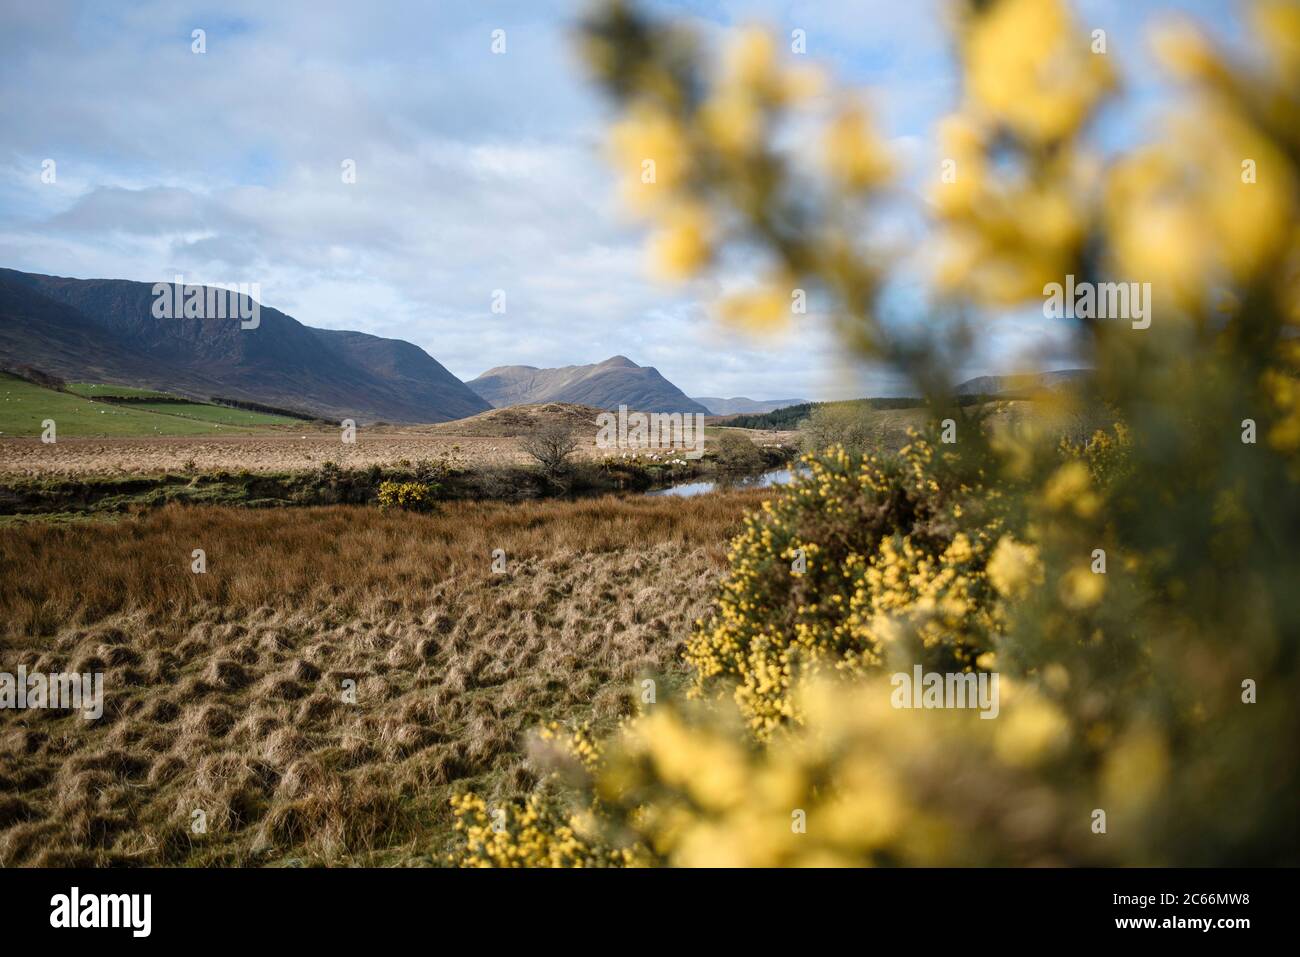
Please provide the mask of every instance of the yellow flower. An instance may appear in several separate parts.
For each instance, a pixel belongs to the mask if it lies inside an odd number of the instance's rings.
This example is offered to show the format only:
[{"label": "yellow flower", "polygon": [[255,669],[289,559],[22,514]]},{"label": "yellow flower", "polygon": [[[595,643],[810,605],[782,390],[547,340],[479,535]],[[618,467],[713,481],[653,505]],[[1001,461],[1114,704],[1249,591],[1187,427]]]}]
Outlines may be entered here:
[{"label": "yellow flower", "polygon": [[652,237],[650,250],[653,273],[659,278],[674,281],[690,278],[706,264],[711,254],[709,237],[711,224],[707,211],[696,204],[677,204],[664,216],[665,226]]},{"label": "yellow flower", "polygon": [[1158,25],[1152,32],[1151,39],[1152,50],[1160,62],[1170,73],[1182,79],[1219,79],[1228,75],[1225,66],[1209,41],[1202,32],[1185,20],[1173,20]]},{"label": "yellow flower", "polygon": [[773,282],[756,290],[731,295],[722,301],[719,308],[720,317],[727,322],[755,333],[768,333],[783,330],[788,323],[791,312],[793,284],[783,286]]},{"label": "yellow flower", "polygon": [[1001,0],[985,14],[975,19],[966,41],[967,75],[971,93],[977,104],[1028,140],[1047,143],[1077,131],[1102,95],[1114,84],[1106,55],[1091,53],[1087,34],[1074,28],[1060,0]]},{"label": "yellow flower", "polygon": [[1055,705],[1039,696],[1029,694],[1018,697],[1014,707],[1005,707],[998,723],[994,747],[1000,757],[1009,764],[1023,766],[1036,764],[1061,747],[1068,740],[1069,722]]},{"label": "yellow flower", "polygon": [[1093,606],[1099,602],[1106,589],[1105,575],[1092,572],[1088,566],[1081,566],[1070,569],[1062,578],[1059,587],[1059,592],[1062,602],[1069,608],[1078,610]]},{"label": "yellow flower", "polygon": [[1121,807],[1140,807],[1149,804],[1160,792],[1168,775],[1169,763],[1168,748],[1160,733],[1151,727],[1139,727],[1127,733],[1107,757],[1102,772],[1102,787],[1106,800]]},{"label": "yellow flower", "polygon": [[1297,211],[1297,181],[1282,151],[1250,124],[1220,104],[1202,101],[1196,110],[1171,122],[1165,144],[1136,152],[1114,166],[1107,183],[1106,218],[1120,274],[1145,280],[1162,291],[1161,300],[1194,310],[1206,303],[1211,292],[1227,280],[1247,281],[1276,273],[1278,259],[1288,247]]},{"label": "yellow flower", "polygon": [[764,122],[761,108],[753,97],[741,91],[724,91],[706,103],[701,109],[701,124],[722,153],[742,155],[753,150],[763,142]]},{"label": "yellow flower", "polygon": [[759,92],[769,89],[775,82],[777,75],[776,44],[771,34],[762,28],[750,26],[737,31],[727,45],[724,57],[724,84]]},{"label": "yellow flower", "polygon": [[613,128],[610,142],[616,167],[623,175],[623,190],[625,198],[636,211],[645,212],[666,201],[684,180],[691,163],[690,150],[685,132],[675,120],[662,110],[646,105],[639,105],[630,111],[628,117]]},{"label": "yellow flower", "polygon": [[829,173],[845,187],[852,190],[863,190],[883,183],[890,176],[891,164],[885,148],[872,129],[865,109],[858,105],[852,105],[840,111],[827,128],[824,140],[824,156]]},{"label": "yellow flower", "polygon": [[1009,536],[1003,536],[999,541],[986,567],[988,579],[999,593],[1007,597],[1015,597],[1026,593],[1032,585],[1042,583],[1043,577],[1037,546],[1017,542]]},{"label": "yellow flower", "polygon": [[1293,452],[1300,448],[1300,383],[1291,375],[1281,373],[1275,370],[1269,370],[1262,376],[1261,383],[1265,392],[1271,399],[1276,407],[1282,414],[1269,431],[1267,437],[1269,444],[1280,451]]},{"label": "yellow flower", "polygon": [[1099,498],[1091,488],[1091,480],[1087,467],[1083,462],[1075,460],[1068,462],[1057,469],[1048,481],[1044,489],[1044,502],[1051,509],[1060,511],[1069,508],[1074,510],[1080,517],[1087,518],[1095,514],[1101,503]]},{"label": "yellow flower", "polygon": [[967,116],[956,114],[944,118],[939,125],[938,134],[944,161],[952,164],[949,168],[942,170],[939,184],[932,193],[932,199],[941,214],[950,217],[972,212],[985,187],[986,168],[983,131]]},{"label": "yellow flower", "polygon": [[784,70],[781,75],[781,85],[777,95],[781,102],[795,102],[809,99],[821,94],[827,86],[827,81],[823,71],[815,67],[795,67]]},{"label": "yellow flower", "polygon": [[1292,88],[1300,84],[1300,6],[1291,0],[1259,0],[1251,5],[1249,14],[1254,26],[1254,35],[1269,55],[1280,77],[1282,86]]}]

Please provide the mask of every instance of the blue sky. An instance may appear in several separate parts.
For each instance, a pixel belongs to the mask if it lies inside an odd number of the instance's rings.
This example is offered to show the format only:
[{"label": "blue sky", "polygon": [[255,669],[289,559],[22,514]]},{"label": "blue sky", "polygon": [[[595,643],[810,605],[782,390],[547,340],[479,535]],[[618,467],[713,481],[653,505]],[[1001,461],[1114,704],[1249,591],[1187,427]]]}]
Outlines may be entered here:
[{"label": "blue sky", "polygon": [[[355,329],[414,341],[463,379],[503,363],[545,366],[595,362],[617,353],[655,367],[692,395],[825,398],[892,391],[887,376],[845,365],[835,344],[812,317],[777,340],[740,341],[711,324],[707,304],[720,288],[715,278],[678,288],[656,285],[646,276],[641,229],[622,215],[600,145],[609,113],[574,57],[570,29],[581,5],[555,0],[462,3],[376,2],[4,3],[0,20],[0,266],[78,277],[261,283],[263,301],[312,326]],[[912,184],[936,167],[932,125],[955,104],[956,84],[938,0],[713,0],[687,4],[656,0],[654,9],[689,17],[712,44],[734,26],[755,22],[807,32],[809,58],[828,64],[838,80],[867,89]],[[1130,96],[1098,129],[1104,143],[1120,147],[1142,137],[1168,95],[1147,60],[1144,36],[1153,16],[1183,11],[1229,39],[1236,35],[1229,4],[1207,0],[1161,3],[1092,0],[1076,4],[1081,27],[1104,27]],[[968,374],[1070,365],[1058,328],[1031,316],[990,328]],[[506,315],[490,313],[493,290],[506,290]],[[494,29],[506,30],[507,53],[491,54]],[[191,52],[191,32],[206,30],[207,53]],[[342,183],[343,160],[356,161],[357,183]],[[41,182],[42,161],[55,160],[57,181]]]}]

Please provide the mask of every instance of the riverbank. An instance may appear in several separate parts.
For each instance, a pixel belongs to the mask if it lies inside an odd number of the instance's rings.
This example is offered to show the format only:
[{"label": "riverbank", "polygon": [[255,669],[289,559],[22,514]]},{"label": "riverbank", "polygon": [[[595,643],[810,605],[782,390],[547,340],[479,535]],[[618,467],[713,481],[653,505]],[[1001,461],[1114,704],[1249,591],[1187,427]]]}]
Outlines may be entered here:
[{"label": "riverbank", "polygon": [[[559,474],[548,476],[534,466],[510,464],[457,467],[444,460],[405,461],[390,466],[342,467],[330,461],[312,469],[280,472],[224,471],[163,472],[158,474],[21,477],[0,477],[0,521],[68,519],[82,516],[110,516],[150,510],[170,504],[264,508],[379,504],[384,484],[420,486],[426,507],[453,501],[521,501],[583,497],[671,488],[693,480],[717,480],[738,474],[722,466],[711,452],[700,459],[652,455],[612,456],[599,461],[577,460]],[[743,474],[759,475],[792,461],[795,450],[782,446],[758,447],[752,470]]]}]

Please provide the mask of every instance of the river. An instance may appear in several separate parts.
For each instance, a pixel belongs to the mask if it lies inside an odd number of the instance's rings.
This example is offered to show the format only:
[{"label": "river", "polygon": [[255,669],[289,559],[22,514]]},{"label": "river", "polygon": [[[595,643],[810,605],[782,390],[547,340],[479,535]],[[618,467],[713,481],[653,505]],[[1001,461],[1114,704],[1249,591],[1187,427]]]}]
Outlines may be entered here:
[{"label": "river", "polygon": [[788,484],[792,481],[796,473],[793,469],[783,468],[752,475],[731,477],[712,480],[704,480],[690,481],[665,488],[655,489],[644,493],[650,496],[670,496],[689,497],[704,494],[722,489],[760,488]]}]

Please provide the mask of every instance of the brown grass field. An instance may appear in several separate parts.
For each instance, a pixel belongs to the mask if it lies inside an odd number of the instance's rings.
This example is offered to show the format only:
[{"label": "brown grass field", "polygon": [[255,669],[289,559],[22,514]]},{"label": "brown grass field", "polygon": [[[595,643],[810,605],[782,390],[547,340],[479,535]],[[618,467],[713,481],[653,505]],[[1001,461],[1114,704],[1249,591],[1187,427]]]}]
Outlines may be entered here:
[{"label": "brown grass field", "polygon": [[[684,499],[612,498],[519,504],[449,503],[430,516],[346,507],[281,510],[170,507],[115,523],[0,527],[0,670],[104,672],[105,716],[94,722],[65,711],[0,711],[0,865],[376,863],[415,865],[443,862],[453,843],[447,797],[470,784],[497,799],[526,793],[535,780],[525,744],[530,730],[548,722],[583,718],[610,724],[628,710],[640,676],[679,681],[678,650],[694,619],[705,612],[723,566],[727,541],[763,493],[749,490]],[[189,569],[194,548],[207,552],[207,574]],[[492,573],[492,551],[506,551],[506,573]],[[191,830],[196,809],[206,814],[206,834]],[[356,703],[343,701],[346,679],[356,682]]]},{"label": "brown grass field", "polygon": [[[589,720],[605,728],[630,711],[640,678],[677,685],[684,677],[678,654],[694,620],[706,612],[724,567],[727,542],[767,493],[750,489],[687,498],[611,497],[523,502],[447,501],[429,515],[355,506],[271,508],[172,505],[105,519],[0,525],[0,672],[103,672],[106,712],[95,722],[63,710],[0,710],[0,865],[114,865],[441,864],[454,845],[448,796],[469,787],[497,801],[527,794],[539,773],[529,760],[529,733],[547,723]],[[330,460],[346,467],[444,458],[457,467],[524,462],[516,437],[546,417],[586,418],[581,407],[487,412],[477,424],[361,428],[354,446],[319,428],[244,438],[63,439],[56,445],[6,441],[0,472],[146,474],[191,467],[237,471],[313,469]],[[917,415],[881,417],[881,435],[896,440]],[[206,553],[207,573],[191,572],[193,549]],[[496,549],[506,553],[506,572],[491,570]],[[193,831],[195,811],[206,815],[206,832]],[[776,433],[747,433],[760,444]]]},{"label": "brown grass field", "polygon": [[307,430],[251,436],[126,438],[67,438],[46,446],[37,439],[0,439],[0,476],[25,477],[68,476],[117,476],[189,471],[284,472],[314,469],[329,461],[343,467],[393,466],[402,461],[446,459],[450,466],[525,464],[528,460],[513,437],[453,437],[418,433],[370,432],[360,427],[355,444],[342,443],[339,432]]},{"label": "brown grass field", "polygon": [[[344,444],[341,431],[310,423],[268,429],[253,435],[60,438],[57,443],[44,444],[37,438],[0,438],[0,478],[153,475],[182,472],[227,472],[280,473],[316,469],[328,461],[344,468],[390,467],[422,460],[444,461],[453,469],[527,465],[531,461],[518,441],[542,425],[562,421],[583,438],[575,457],[598,460],[612,453],[596,447],[595,417],[600,410],[585,406],[554,403],[498,409],[455,422],[418,426],[362,425],[357,428],[355,443]],[[797,433],[735,430],[761,445],[796,444]]]}]

